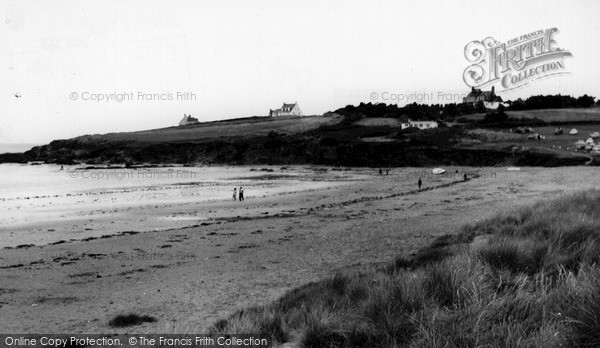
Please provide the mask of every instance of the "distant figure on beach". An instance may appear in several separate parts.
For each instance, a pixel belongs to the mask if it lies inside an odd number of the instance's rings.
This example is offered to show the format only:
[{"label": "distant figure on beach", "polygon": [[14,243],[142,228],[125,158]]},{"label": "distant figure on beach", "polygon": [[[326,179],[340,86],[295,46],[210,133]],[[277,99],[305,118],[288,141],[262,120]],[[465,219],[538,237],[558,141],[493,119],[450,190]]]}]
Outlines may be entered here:
[{"label": "distant figure on beach", "polygon": [[244,201],[244,192],[242,187],[240,187],[239,192],[239,201]]},{"label": "distant figure on beach", "polygon": [[236,201],[237,199],[237,188],[234,188],[233,193],[233,200]]},{"label": "distant figure on beach", "polygon": [[421,189],[422,183],[422,181],[420,177],[418,181],[418,185],[419,191]]},{"label": "distant figure on beach", "polygon": [[382,170],[383,169],[379,168],[379,175],[382,175]]},{"label": "distant figure on beach", "polygon": [[389,175],[389,169],[384,170],[386,171],[386,175]]},{"label": "distant figure on beach", "polygon": [[467,175],[468,174],[464,173],[463,178],[464,181],[467,181]]},{"label": "distant figure on beach", "polygon": [[63,170],[64,168],[62,164],[60,170]]}]

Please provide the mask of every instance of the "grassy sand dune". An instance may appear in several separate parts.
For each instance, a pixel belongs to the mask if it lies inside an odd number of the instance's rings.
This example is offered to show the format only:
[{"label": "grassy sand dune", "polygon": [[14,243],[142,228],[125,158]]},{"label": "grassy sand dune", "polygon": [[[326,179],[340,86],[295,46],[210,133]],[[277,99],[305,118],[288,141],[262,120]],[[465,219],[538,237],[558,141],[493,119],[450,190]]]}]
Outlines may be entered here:
[{"label": "grassy sand dune", "polygon": [[212,326],[213,333],[260,333],[269,335],[279,342],[293,342],[300,347],[457,347],[478,346],[511,347],[555,347],[559,346],[594,347],[600,346],[600,229],[600,190],[574,194],[499,214],[485,221],[463,227],[461,233],[442,237],[410,260],[399,259],[392,265],[354,274],[338,274],[333,278],[311,283],[291,291],[270,305],[241,310]]}]

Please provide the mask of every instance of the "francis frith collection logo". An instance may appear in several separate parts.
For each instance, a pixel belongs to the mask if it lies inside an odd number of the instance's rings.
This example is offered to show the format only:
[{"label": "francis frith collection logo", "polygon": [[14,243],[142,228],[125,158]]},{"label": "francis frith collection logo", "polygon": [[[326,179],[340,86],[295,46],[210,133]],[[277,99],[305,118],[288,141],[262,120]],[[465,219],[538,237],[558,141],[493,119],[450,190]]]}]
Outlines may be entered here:
[{"label": "francis frith collection logo", "polygon": [[507,91],[522,87],[538,79],[567,73],[565,66],[564,58],[572,55],[569,51],[558,47],[554,37],[558,30],[557,28],[544,29],[520,36],[502,43],[490,37],[480,41],[472,41],[466,45],[464,52],[466,59],[472,64],[465,69],[463,76],[464,82],[471,87],[481,87],[495,85],[501,90]]}]

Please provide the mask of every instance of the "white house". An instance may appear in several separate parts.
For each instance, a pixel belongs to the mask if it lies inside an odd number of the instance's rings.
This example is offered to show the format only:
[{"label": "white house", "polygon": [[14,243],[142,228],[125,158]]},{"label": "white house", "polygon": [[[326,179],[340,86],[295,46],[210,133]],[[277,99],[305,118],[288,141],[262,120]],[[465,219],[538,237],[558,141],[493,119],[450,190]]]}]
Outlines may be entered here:
[{"label": "white house", "polygon": [[190,117],[192,116],[190,115],[185,115],[184,113],[184,116],[179,123],[179,126],[184,126],[190,124],[198,123],[199,122],[197,118]]},{"label": "white house", "polygon": [[482,101],[487,109],[496,109],[502,104],[504,105],[503,101],[501,97],[496,95],[494,86],[492,86],[491,91],[483,91],[480,89],[476,89],[472,87],[471,91],[467,96],[463,98],[463,103],[468,103],[476,106],[479,101]]},{"label": "white house", "polygon": [[404,129],[410,127],[415,127],[421,129],[428,129],[437,128],[439,124],[435,121],[414,121],[408,120],[408,122],[405,122],[401,123],[401,129]]},{"label": "white house", "polygon": [[282,107],[274,110],[270,109],[269,116],[303,116],[302,112],[299,107],[297,102],[293,103],[295,104],[290,104],[284,103]]}]

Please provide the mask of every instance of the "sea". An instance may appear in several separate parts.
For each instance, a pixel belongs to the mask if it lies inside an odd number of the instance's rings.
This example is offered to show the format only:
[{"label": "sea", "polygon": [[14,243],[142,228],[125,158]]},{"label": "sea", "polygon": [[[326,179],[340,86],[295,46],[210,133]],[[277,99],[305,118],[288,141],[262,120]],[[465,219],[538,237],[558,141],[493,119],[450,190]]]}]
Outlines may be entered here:
[{"label": "sea", "polygon": [[41,145],[42,144],[24,143],[0,143],[0,154],[7,153],[15,153],[24,152],[29,150],[33,147]]},{"label": "sea", "polygon": [[[280,172],[280,168],[270,169],[279,171],[273,174],[252,167],[224,166],[199,167],[99,168],[82,165],[70,166],[31,163],[27,164],[0,164],[0,248],[32,244],[37,245],[96,237],[128,231],[149,231],[188,227],[207,220],[248,214],[257,215],[265,209],[260,206],[248,209],[250,202],[263,197],[275,197],[303,190],[322,189],[329,187],[331,183],[309,180],[312,170],[297,168]],[[243,186],[247,200],[242,205],[232,199],[233,188]]]}]

